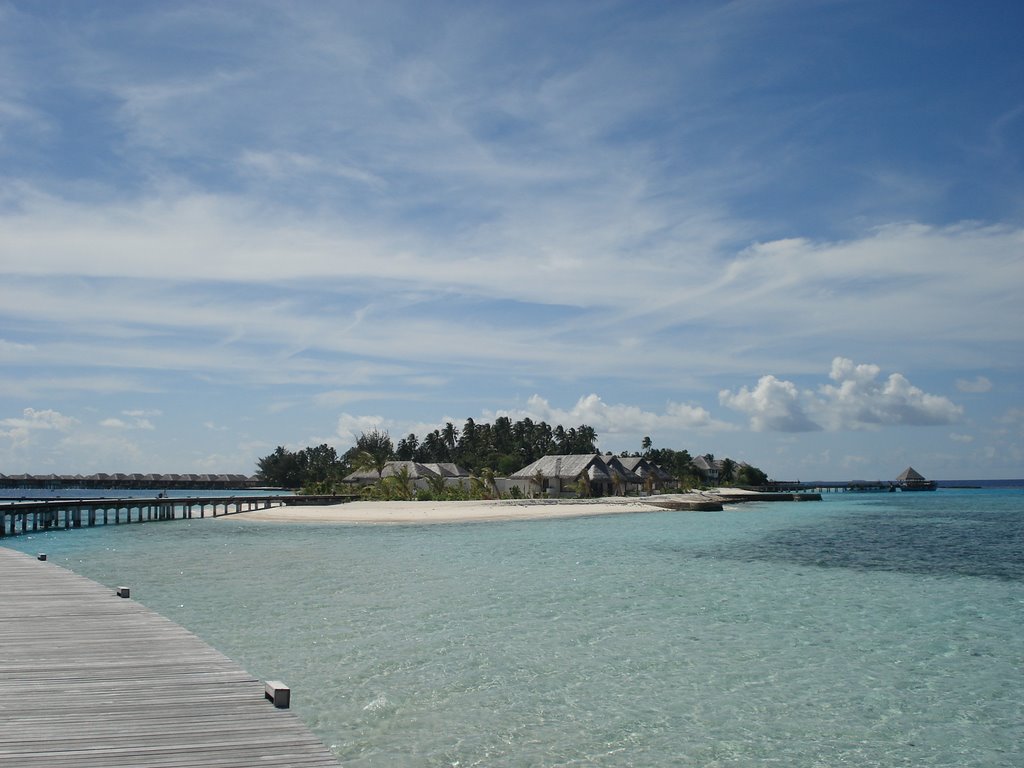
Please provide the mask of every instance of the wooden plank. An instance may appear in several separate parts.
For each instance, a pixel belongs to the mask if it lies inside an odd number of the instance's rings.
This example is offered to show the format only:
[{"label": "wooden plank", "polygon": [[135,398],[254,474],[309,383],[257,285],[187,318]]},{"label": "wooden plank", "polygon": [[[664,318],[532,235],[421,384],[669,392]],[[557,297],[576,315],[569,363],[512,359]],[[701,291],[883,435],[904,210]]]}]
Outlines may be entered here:
[{"label": "wooden plank", "polygon": [[112,590],[50,563],[0,547],[0,766],[75,768],[131,766],[138,768],[228,768],[257,765],[321,768],[338,765],[325,746],[289,711],[277,709],[264,699],[264,684],[186,630],[129,599],[118,598]]}]

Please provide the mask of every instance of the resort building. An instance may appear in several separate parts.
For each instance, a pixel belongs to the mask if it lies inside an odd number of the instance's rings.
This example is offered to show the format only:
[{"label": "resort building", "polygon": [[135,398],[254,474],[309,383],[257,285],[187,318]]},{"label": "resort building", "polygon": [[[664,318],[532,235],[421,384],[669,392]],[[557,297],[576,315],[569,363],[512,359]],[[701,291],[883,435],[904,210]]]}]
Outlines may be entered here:
[{"label": "resort building", "polygon": [[657,465],[642,456],[628,456],[626,457],[615,457],[615,461],[638,477],[640,484],[636,490],[662,490],[670,485],[674,485],[676,481],[670,474]]},{"label": "resort building", "polygon": [[903,491],[932,491],[936,489],[936,482],[932,480],[928,480],[912,467],[909,467],[896,478],[895,485]]},{"label": "resort building", "polygon": [[623,495],[645,489],[645,476],[652,476],[651,485],[655,476],[650,464],[644,468],[646,474],[641,474],[628,466],[631,462],[621,457],[596,454],[578,454],[574,455],[547,455],[511,475],[508,480],[528,496],[570,497],[574,496],[595,497],[600,496]]},{"label": "resort building", "polygon": [[251,488],[258,484],[257,478],[239,474],[188,474],[97,473],[89,475],[59,475],[55,474],[37,475],[24,474],[8,475],[0,474],[0,488],[51,489],[73,488],[90,489],[162,489],[195,490],[214,489],[227,490]]},{"label": "resort building", "polygon": [[722,462],[718,460],[710,459],[705,456],[697,456],[691,461],[691,465],[697,472],[700,476],[703,482],[708,485],[718,485]]},{"label": "resort building", "polygon": [[372,485],[380,479],[391,477],[405,477],[412,482],[414,489],[421,490],[428,488],[430,483],[440,478],[444,480],[446,485],[460,485],[471,481],[471,474],[466,470],[453,463],[423,463],[411,461],[390,461],[385,464],[380,476],[373,468],[361,469],[351,473],[344,478],[344,482],[361,485]]}]

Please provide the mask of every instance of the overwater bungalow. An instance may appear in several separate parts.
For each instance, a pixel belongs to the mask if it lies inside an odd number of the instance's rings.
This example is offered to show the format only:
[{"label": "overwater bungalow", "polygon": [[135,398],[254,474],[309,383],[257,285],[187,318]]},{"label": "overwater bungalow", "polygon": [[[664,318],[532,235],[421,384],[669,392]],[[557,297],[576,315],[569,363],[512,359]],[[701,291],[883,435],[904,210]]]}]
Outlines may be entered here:
[{"label": "overwater bungalow", "polygon": [[52,474],[38,475],[24,474],[8,475],[0,474],[0,488],[9,489],[133,489],[177,489],[181,490],[240,489],[254,487],[258,484],[257,478],[239,474],[190,474],[97,473],[86,476],[79,474]]},{"label": "overwater bungalow", "polygon": [[934,480],[928,480],[912,467],[909,467],[896,478],[895,486],[902,491],[934,491],[937,485]]}]

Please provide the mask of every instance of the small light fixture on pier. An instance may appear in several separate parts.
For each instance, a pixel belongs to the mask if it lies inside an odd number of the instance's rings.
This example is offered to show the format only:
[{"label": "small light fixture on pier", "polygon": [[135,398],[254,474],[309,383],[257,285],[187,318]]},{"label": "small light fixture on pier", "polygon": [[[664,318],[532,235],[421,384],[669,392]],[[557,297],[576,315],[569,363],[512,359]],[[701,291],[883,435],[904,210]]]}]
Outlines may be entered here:
[{"label": "small light fixture on pier", "polygon": [[265,686],[265,698],[270,700],[276,708],[286,709],[290,707],[290,688],[286,686],[280,681],[266,681]]},{"label": "small light fixture on pier", "polygon": [[116,592],[117,596],[124,598],[130,598],[130,588],[126,586],[118,586]]}]

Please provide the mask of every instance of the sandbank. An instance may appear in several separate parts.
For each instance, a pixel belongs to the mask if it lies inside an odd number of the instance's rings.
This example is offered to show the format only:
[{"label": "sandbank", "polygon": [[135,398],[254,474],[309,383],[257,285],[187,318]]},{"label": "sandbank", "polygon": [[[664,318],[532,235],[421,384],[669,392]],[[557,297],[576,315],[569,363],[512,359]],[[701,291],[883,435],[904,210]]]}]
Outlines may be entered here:
[{"label": "sandbank", "polygon": [[273,522],[366,524],[417,524],[548,519],[645,512],[664,512],[668,509],[710,509],[713,497],[696,494],[667,494],[651,497],[604,498],[598,499],[443,501],[359,501],[327,506],[283,506],[232,514],[231,518]]}]

